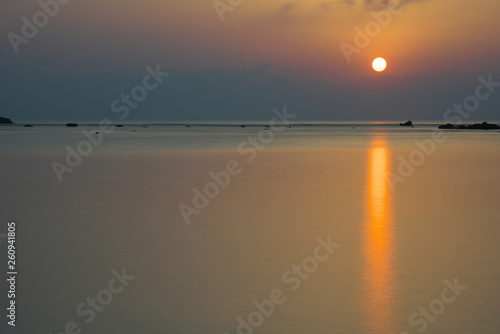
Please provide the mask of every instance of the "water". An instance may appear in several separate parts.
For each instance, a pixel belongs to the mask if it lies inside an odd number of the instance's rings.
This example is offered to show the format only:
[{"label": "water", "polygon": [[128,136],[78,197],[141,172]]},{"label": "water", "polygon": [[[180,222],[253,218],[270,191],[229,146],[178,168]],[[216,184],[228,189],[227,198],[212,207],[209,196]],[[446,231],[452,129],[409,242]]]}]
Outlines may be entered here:
[{"label": "water", "polygon": [[[66,129],[57,122],[38,122],[34,128],[0,126],[2,234],[9,219],[18,221],[18,333],[62,333],[67,322],[74,321],[84,333],[238,333],[239,316],[248,324],[240,328],[240,333],[441,333],[498,333],[500,329],[500,256],[498,206],[500,195],[500,133],[496,131],[447,131],[447,141],[436,145],[433,154],[420,154],[416,142],[430,139],[438,122],[426,122],[413,128],[363,122],[296,124],[270,139],[271,130],[266,130],[269,143],[254,154],[249,151],[248,137],[257,135],[266,122],[222,122],[179,124],[131,122],[104,137],[102,143],[59,183],[51,165],[55,161],[65,163],[66,145],[76,148],[84,128],[94,133],[96,121],[84,127]],[[202,191],[212,180],[208,172],[221,172],[233,160],[239,163],[240,172],[197,214],[190,215],[188,225],[179,210],[179,204],[193,206],[194,187]],[[104,296],[113,271],[123,269],[135,278],[90,320],[90,310],[84,317],[75,311],[89,297]],[[255,303],[270,299],[275,290],[281,291],[281,303],[266,307],[269,317],[257,315]],[[340,246],[330,252],[317,246],[329,238]],[[419,162],[411,173],[401,167],[401,159]],[[455,281],[466,289],[442,291]],[[403,170],[404,182],[394,182]]]}]

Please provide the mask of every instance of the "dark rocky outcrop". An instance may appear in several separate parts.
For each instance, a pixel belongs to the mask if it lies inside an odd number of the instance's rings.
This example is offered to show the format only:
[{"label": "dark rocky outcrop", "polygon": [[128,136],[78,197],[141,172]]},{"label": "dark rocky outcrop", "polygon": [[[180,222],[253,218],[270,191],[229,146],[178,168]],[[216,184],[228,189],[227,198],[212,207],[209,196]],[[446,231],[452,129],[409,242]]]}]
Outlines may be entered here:
[{"label": "dark rocky outcrop", "polygon": [[75,123],[68,123],[67,122],[66,127],[76,127],[79,125]]},{"label": "dark rocky outcrop", "polygon": [[401,123],[398,125],[402,126],[406,126],[410,127],[413,126],[413,122],[409,120],[410,121],[408,121],[404,123]]},{"label": "dark rocky outcrop", "polygon": [[458,128],[457,125],[453,125],[453,124],[448,123],[445,125],[440,125],[439,124],[438,129],[456,129]]},{"label": "dark rocky outcrop", "polygon": [[34,126],[30,124],[26,124],[22,127],[32,127]]},{"label": "dark rocky outcrop", "polygon": [[122,128],[125,126],[121,125],[116,125],[116,128]]},{"label": "dark rocky outcrop", "polygon": [[15,124],[8,118],[6,118],[0,117],[0,124]]},{"label": "dark rocky outcrop", "polygon": [[439,129],[460,129],[481,130],[491,130],[500,129],[500,125],[492,124],[485,122],[481,123],[476,123],[472,125],[456,125],[448,123],[445,125],[441,125],[437,128]]}]

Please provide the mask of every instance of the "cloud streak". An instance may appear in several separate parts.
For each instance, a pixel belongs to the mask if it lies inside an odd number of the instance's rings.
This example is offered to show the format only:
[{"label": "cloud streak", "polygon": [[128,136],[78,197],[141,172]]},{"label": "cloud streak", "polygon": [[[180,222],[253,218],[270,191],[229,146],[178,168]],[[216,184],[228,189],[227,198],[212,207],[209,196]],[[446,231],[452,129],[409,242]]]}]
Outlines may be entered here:
[{"label": "cloud streak", "polygon": [[321,10],[328,11],[333,11],[337,5],[346,5],[366,10],[375,10],[385,8],[391,3],[404,5],[410,3],[421,2],[426,0],[335,0],[333,1],[324,1],[318,4],[318,6]]},{"label": "cloud streak", "polygon": [[286,2],[288,3],[284,3],[280,8],[280,12],[284,14],[286,14],[295,9],[298,7],[298,3],[294,2]]}]

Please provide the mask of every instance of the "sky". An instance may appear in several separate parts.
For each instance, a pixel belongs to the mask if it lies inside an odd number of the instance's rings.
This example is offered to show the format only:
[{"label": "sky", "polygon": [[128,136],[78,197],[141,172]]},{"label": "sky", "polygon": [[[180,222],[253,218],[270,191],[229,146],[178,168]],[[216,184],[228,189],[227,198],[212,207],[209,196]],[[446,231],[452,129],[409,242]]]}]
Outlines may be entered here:
[{"label": "sky", "polygon": [[[125,106],[123,95],[130,95],[134,89],[139,100],[130,101],[127,120],[269,120],[273,116],[272,109],[284,106],[300,120],[443,120],[443,112],[475,94],[479,75],[500,82],[500,19],[500,2],[496,0],[417,0],[400,2],[396,0],[190,0],[58,0],[2,0],[0,7],[0,31],[3,36],[0,43],[0,115],[15,120],[94,120],[117,117],[116,108]],[[500,120],[500,86],[469,116],[470,120]],[[169,72],[150,90],[141,89],[149,68]],[[379,74],[371,68],[372,59],[380,56],[387,60],[388,68]],[[39,25],[36,34],[27,26],[35,23]],[[43,6],[51,15],[40,14]]]}]

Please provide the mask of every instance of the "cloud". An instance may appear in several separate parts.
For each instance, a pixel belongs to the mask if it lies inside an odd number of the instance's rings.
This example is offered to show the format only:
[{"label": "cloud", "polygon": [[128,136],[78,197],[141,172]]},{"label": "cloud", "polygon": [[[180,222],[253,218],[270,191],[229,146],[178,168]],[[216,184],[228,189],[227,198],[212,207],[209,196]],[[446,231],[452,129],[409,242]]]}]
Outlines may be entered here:
[{"label": "cloud", "polygon": [[295,2],[286,2],[288,3],[284,3],[280,8],[280,12],[283,14],[286,14],[293,10],[294,9],[298,7],[298,4]]},{"label": "cloud", "polygon": [[391,2],[395,5],[404,5],[408,3],[426,1],[424,0],[335,0],[333,1],[326,1],[319,3],[318,7],[323,10],[328,11],[332,11],[335,5],[341,4],[358,7],[362,9],[372,10],[377,9],[382,9],[387,7]]}]

